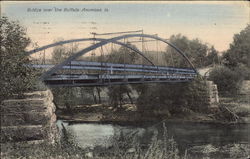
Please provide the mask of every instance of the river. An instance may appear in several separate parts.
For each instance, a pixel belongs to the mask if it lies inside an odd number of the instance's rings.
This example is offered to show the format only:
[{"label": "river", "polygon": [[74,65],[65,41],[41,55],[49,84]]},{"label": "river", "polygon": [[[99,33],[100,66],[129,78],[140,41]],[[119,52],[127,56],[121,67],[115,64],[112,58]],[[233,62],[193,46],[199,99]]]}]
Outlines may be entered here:
[{"label": "river", "polygon": [[[231,124],[229,125],[223,124],[201,123],[189,122],[164,122],[168,138],[173,138],[177,144],[178,149],[180,154],[188,153],[191,156],[199,158],[200,157],[222,158],[237,157],[246,157],[250,154],[249,150],[250,138],[250,124]],[[136,123],[132,124],[109,124],[87,123],[72,123],[65,121],[58,120],[57,124],[61,131],[62,128],[61,124],[63,124],[69,133],[70,132],[72,134],[74,142],[75,142],[82,148],[88,148],[93,149],[96,147],[101,147],[108,148],[114,144],[114,138],[120,140],[121,136],[132,136],[138,139],[137,141],[141,145],[147,145],[152,141],[152,137],[156,134],[162,141],[164,132],[165,134],[163,123],[146,123],[140,124]]]}]

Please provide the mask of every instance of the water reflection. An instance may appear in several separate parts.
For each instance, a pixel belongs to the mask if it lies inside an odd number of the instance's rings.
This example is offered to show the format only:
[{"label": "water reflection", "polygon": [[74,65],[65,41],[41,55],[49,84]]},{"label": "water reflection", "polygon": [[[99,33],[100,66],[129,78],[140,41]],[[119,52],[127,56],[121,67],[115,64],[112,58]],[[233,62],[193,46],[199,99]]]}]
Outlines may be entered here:
[{"label": "water reflection", "polygon": [[62,130],[62,125],[60,124],[63,124],[67,130],[68,132],[69,130],[70,134],[74,136],[74,141],[82,148],[93,148],[97,146],[101,146],[106,147],[112,146],[112,142],[113,138],[118,138],[122,135],[128,136],[132,135],[136,135],[137,138],[141,137],[146,134],[145,133],[145,129],[143,128],[138,128],[127,126],[121,126],[109,124],[95,124],[89,123],[75,124],[68,124],[70,123],[64,121],[58,120],[57,123],[58,126],[60,131]]},{"label": "water reflection", "polygon": [[[249,146],[250,140],[249,132],[250,128],[250,124],[236,125],[207,124],[195,123],[166,123],[168,137],[171,138],[172,136],[177,143],[178,147],[181,154],[185,153],[185,150],[189,150],[197,146],[202,146],[206,145],[205,148],[213,147],[222,147],[226,145],[240,144],[244,144]],[[141,145],[146,145],[150,143],[152,138],[153,134],[157,134],[160,140],[164,133],[162,125],[147,124],[143,124],[139,126],[124,125],[100,124],[85,123],[77,124],[69,124],[66,122],[58,121],[58,125],[60,129],[63,127],[59,126],[63,123],[67,130],[74,136],[74,140],[80,147],[85,148],[105,147],[107,148],[112,146],[114,139],[119,139],[123,136],[136,138],[136,141]]]}]

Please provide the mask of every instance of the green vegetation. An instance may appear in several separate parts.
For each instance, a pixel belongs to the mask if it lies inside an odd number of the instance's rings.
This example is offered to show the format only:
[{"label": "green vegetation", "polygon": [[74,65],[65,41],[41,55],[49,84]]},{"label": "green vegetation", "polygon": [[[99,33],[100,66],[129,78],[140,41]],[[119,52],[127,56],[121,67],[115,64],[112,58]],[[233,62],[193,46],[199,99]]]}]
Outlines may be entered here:
[{"label": "green vegetation", "polygon": [[207,88],[205,81],[200,78],[196,78],[193,82],[189,83],[168,83],[160,84],[146,85],[144,89],[142,91],[138,99],[138,109],[142,111],[149,110],[166,110],[170,113],[169,115],[186,113],[185,112],[187,111],[204,112],[208,109],[207,108],[208,101],[206,101],[206,97],[208,97],[208,93]]},{"label": "green vegetation", "polygon": [[164,158],[173,159],[181,159],[177,145],[174,139],[168,136],[166,127],[163,122],[164,129],[163,136],[163,140],[159,139],[157,133],[154,133],[149,144],[142,149],[142,145],[139,145],[136,137],[132,134],[128,136],[122,135],[118,137],[114,137],[112,141],[112,145],[108,148],[102,147],[91,149],[88,148],[84,149],[77,145],[74,141],[73,135],[71,133],[68,129],[63,127],[62,131],[62,135],[60,141],[53,145],[45,143],[41,144],[15,144],[17,145],[10,144],[2,145],[3,150],[1,154],[1,158],[31,158],[38,159],[42,158],[69,159],[91,158],[100,159],[135,159],[133,158],[142,159],[166,159]]},{"label": "green vegetation", "polygon": [[0,21],[1,35],[0,34],[1,42],[0,65],[1,76],[0,79],[0,85],[1,89],[0,96],[0,101],[15,95],[21,96],[23,92],[33,89],[36,77],[36,72],[31,68],[24,64],[29,64],[30,60],[25,53],[25,49],[30,43],[30,39],[27,37],[25,28],[19,25],[19,23],[15,21],[11,21],[6,17],[1,17]]},{"label": "green vegetation", "polygon": [[234,96],[234,95],[238,94],[241,87],[242,82],[244,78],[243,73],[241,70],[233,70],[225,66],[217,66],[210,72],[209,79],[215,82],[216,85],[217,83],[218,89],[221,95],[230,95]]},{"label": "green vegetation", "polygon": [[[72,109],[76,106],[82,103],[90,103],[94,104],[101,103],[101,95],[100,97],[101,88],[99,87],[57,87],[55,88],[51,88],[52,91],[54,96],[54,101],[58,109],[64,107],[66,108],[65,112],[70,113],[72,113]],[[77,51],[78,51],[78,46],[77,44],[73,44],[68,47],[66,46],[58,46],[53,49],[52,56],[52,63],[57,64],[63,61],[67,58],[69,57]],[[72,73],[67,70],[60,70],[61,72],[66,73]],[[92,99],[87,99],[84,97],[88,96],[88,97]],[[85,73],[87,72],[83,72],[81,73]],[[59,39],[62,40],[64,39]]]},{"label": "green vegetation", "polygon": [[[115,108],[121,108],[124,103],[124,98],[126,95],[129,99],[131,104],[133,104],[133,101],[131,95],[130,95],[132,90],[131,89],[128,85],[120,85],[116,86],[110,86],[108,87],[108,91],[107,93],[109,97],[109,104]],[[110,54],[105,58],[107,58],[106,61],[115,63],[134,64],[138,62],[140,56],[135,52],[125,47],[121,47],[117,50],[112,50]],[[129,46],[133,48],[135,48],[137,47],[129,43],[128,44]]]},{"label": "green vegetation", "polygon": [[[120,108],[129,101],[132,104],[136,104],[139,111],[147,109],[152,112],[152,110],[158,111],[163,109],[167,111],[167,114],[174,114],[183,113],[191,111],[198,112],[204,112],[207,108],[207,101],[203,98],[208,96],[206,82],[199,77],[193,81],[195,82],[187,83],[181,83],[171,84],[167,83],[157,84],[144,84],[124,85],[108,86],[107,89],[98,87],[66,88],[54,88],[52,89],[55,99],[55,103],[66,108],[68,113],[76,105],[82,103],[76,98],[77,94],[81,94],[83,99],[87,94],[94,105],[102,102],[102,94],[105,94],[108,98],[109,105],[115,109]],[[200,67],[218,62],[217,52],[213,47],[209,47],[198,39],[190,40],[184,36],[176,35],[177,36],[172,36],[170,41],[185,51],[187,51],[189,56],[195,57],[191,61]],[[136,53],[127,48],[122,46],[116,50],[113,48],[109,54],[100,56],[86,57],[86,60],[117,63],[132,64],[149,64]],[[77,49],[60,46],[54,49],[52,59],[56,63],[60,62],[72,54],[71,50],[77,50]],[[160,59],[166,63],[171,63],[169,62],[174,59],[174,63],[184,64],[184,57],[178,57],[178,53],[168,47],[166,52],[162,52],[164,58]],[[146,57],[153,61],[156,61],[153,52],[145,52]],[[201,64],[199,60],[197,62],[196,53],[199,52],[202,57],[201,61],[206,62]],[[135,98],[131,95],[133,91],[137,93],[138,97]],[[86,73],[90,73],[94,74],[99,72],[97,71],[90,71]],[[127,44],[135,48],[137,47],[129,43]],[[71,92],[75,92],[73,96]],[[72,100],[73,104],[69,104]],[[208,62],[204,59],[210,60]]]},{"label": "green vegetation", "polygon": [[[104,93],[108,98],[109,105],[115,108],[120,108],[129,101],[132,104],[136,104],[139,111],[144,109],[160,111],[164,109],[170,115],[191,111],[198,112],[203,112],[207,110],[207,101],[203,98],[208,95],[206,85],[204,80],[199,77],[190,83],[181,83],[171,84],[167,83],[161,84],[147,84],[111,86],[107,88],[93,87],[69,88],[53,88],[52,91],[54,96],[54,100],[57,106],[64,106],[67,112],[71,112],[74,107],[82,103],[86,103],[84,96],[88,96],[88,104],[100,104],[104,102],[102,98]],[[169,41],[181,50],[185,52],[188,57],[195,67],[202,67],[209,66],[213,64],[218,64],[222,61],[222,66],[215,67],[211,73],[209,79],[213,80],[218,86],[219,91],[223,95],[234,95],[238,93],[242,81],[249,78],[249,38],[250,26],[248,25],[244,30],[234,36],[234,40],[227,52],[225,52],[222,58],[218,57],[218,52],[214,48],[198,39],[190,39],[180,34],[171,36]],[[1,87],[4,89],[1,92],[1,100],[15,94],[21,95],[24,91],[34,89],[34,83],[36,83],[36,87],[43,87],[36,80],[36,72],[25,65],[30,63],[30,59],[24,55],[25,49],[30,43],[30,39],[26,35],[25,29],[16,22],[10,21],[5,16],[1,20],[1,66]],[[110,53],[103,56],[95,56],[93,60],[104,62],[139,64],[149,64],[135,52],[125,47],[121,47],[117,49],[112,49]],[[188,66],[184,58],[179,55],[174,49],[168,47],[162,53],[159,64],[165,63],[169,66],[184,67]],[[70,47],[64,46],[58,46],[54,48],[51,61],[56,64],[61,62],[78,50],[78,45],[71,44]],[[152,61],[157,62],[154,52],[145,50],[145,55]],[[98,73],[98,71],[82,72],[83,73]],[[131,92],[137,92],[137,96],[133,97]],[[61,72],[72,73],[67,70],[61,70]],[[136,46],[128,43],[132,47],[136,48]]]},{"label": "green vegetation", "polygon": [[223,61],[224,65],[230,68],[232,68],[243,67],[248,68],[248,80],[249,78],[250,59],[249,61],[250,57],[250,24],[248,24],[246,28],[242,30],[239,34],[235,34],[233,40],[233,41],[230,45],[230,47],[225,53],[223,56]]},{"label": "green vegetation", "polygon": [[126,95],[129,99],[131,104],[133,104],[133,102],[132,98],[130,94],[132,90],[131,90],[129,86],[125,85],[114,85],[116,86],[112,86],[108,87],[108,91],[109,101],[112,107],[113,106],[115,108],[122,108],[122,105],[125,104],[124,99],[124,98]]},{"label": "green vegetation", "polygon": [[234,37],[233,41],[230,45],[230,48],[223,54],[222,59],[222,66],[216,67],[211,71],[210,76],[209,78],[215,82],[215,84],[217,84],[220,94],[225,95],[236,95],[241,87],[242,83],[242,81],[246,79],[250,80],[250,44],[249,46],[250,40],[250,25],[248,24],[246,28],[242,30],[239,34],[235,34]]},{"label": "green vegetation", "polygon": [[[201,40],[197,39],[188,39],[187,37],[180,34],[176,34],[178,35],[172,35],[169,40],[169,42],[176,46],[186,54],[186,55],[190,60],[194,66],[196,68],[200,68],[213,64],[217,64],[219,61],[218,53],[213,46],[208,46],[208,44],[202,42]],[[185,60],[181,55],[177,54],[175,50],[171,47],[167,47],[164,59],[166,60],[168,65],[178,66],[181,67],[185,67],[189,66]]]}]

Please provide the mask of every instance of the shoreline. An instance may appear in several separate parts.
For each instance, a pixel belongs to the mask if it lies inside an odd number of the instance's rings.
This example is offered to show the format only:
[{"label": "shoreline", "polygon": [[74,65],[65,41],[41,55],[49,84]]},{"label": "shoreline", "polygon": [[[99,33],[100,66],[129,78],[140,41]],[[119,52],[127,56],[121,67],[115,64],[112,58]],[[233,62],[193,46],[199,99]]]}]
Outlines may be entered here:
[{"label": "shoreline", "polygon": [[[109,124],[128,125],[137,125],[154,123],[158,123],[164,121],[167,123],[191,123],[204,124],[223,125],[241,125],[250,124],[250,122],[244,121],[235,122],[223,121],[213,119],[209,120],[195,119],[189,119],[173,117],[174,118],[164,118],[150,117],[146,117],[134,119],[131,119],[129,115],[127,117],[123,118],[97,118],[93,117],[97,114],[97,116],[101,114],[99,113],[84,113],[82,112],[80,113],[70,115],[62,114],[57,114],[57,120],[60,120],[68,122],[71,124],[89,123],[102,124]],[[91,115],[89,114],[93,115],[92,118],[88,118],[87,116]],[[80,115],[82,117],[76,117]],[[207,116],[202,116],[205,117]]]}]

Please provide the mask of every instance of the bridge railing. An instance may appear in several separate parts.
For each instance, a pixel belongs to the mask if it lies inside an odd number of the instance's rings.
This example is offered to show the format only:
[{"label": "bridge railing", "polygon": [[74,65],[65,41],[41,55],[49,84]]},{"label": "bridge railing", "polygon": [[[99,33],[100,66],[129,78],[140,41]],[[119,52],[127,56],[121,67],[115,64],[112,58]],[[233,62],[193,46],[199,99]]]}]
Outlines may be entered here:
[{"label": "bridge railing", "polygon": [[[70,70],[80,70],[85,71],[89,70],[100,71],[105,71],[109,73],[110,74],[114,74],[117,72],[131,72],[144,73],[169,74],[175,74],[192,75],[196,75],[196,73],[193,69],[187,68],[176,68],[172,67],[156,66],[143,65],[129,64],[125,64],[105,63],[96,62],[78,61],[72,61],[71,63],[62,67],[63,69]],[[48,64],[44,65],[36,64],[30,64],[31,67],[35,68],[48,69],[54,67],[54,65]]]},{"label": "bridge railing", "polygon": [[174,75],[116,75],[111,75],[113,74],[107,75],[102,75],[98,74],[94,75],[92,74],[76,75],[72,74],[68,75],[64,74],[57,74],[50,77],[45,80],[45,83],[51,86],[70,86],[70,87],[87,86],[108,85],[125,84],[148,83],[154,83],[175,82],[186,82],[190,81],[195,77],[191,76],[187,76],[172,74]]}]

